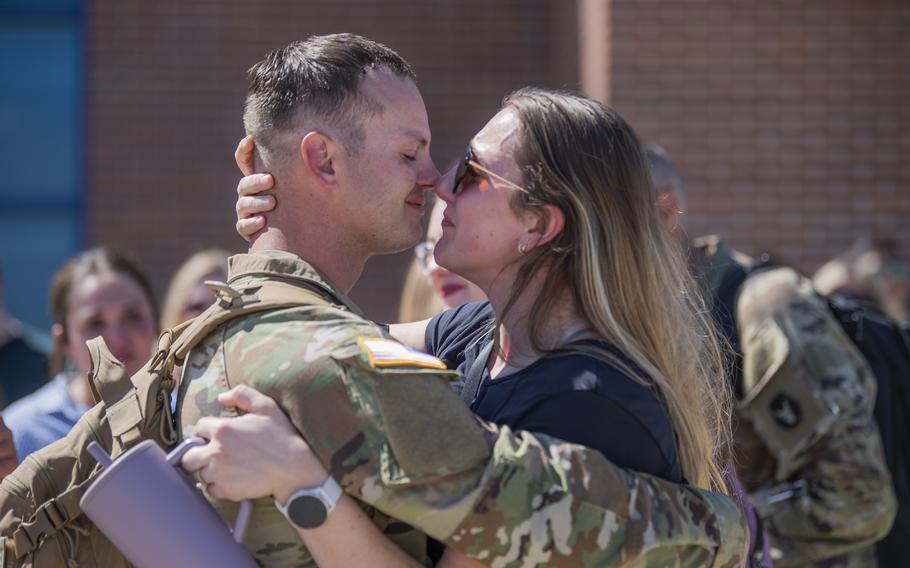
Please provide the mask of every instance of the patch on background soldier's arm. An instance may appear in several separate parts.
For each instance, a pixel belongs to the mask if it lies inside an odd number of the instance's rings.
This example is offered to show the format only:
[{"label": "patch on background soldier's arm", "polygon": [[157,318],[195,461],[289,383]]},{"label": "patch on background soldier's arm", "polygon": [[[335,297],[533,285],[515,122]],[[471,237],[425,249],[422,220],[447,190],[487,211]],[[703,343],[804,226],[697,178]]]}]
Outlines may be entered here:
[{"label": "patch on background soldier's arm", "polygon": [[445,370],[447,367],[444,362],[433,356],[405,346],[396,341],[382,338],[368,337],[361,337],[357,339],[357,343],[366,354],[372,366],[377,368],[402,366]]},{"label": "patch on background soldier's arm", "polygon": [[784,479],[803,466],[810,455],[807,451],[831,429],[839,411],[836,407],[829,407],[822,398],[805,363],[805,354],[800,345],[793,341],[776,320],[769,318],[760,324],[747,327],[742,334],[744,398],[738,404],[740,415],[749,421],[753,429],[777,461],[776,479]]}]

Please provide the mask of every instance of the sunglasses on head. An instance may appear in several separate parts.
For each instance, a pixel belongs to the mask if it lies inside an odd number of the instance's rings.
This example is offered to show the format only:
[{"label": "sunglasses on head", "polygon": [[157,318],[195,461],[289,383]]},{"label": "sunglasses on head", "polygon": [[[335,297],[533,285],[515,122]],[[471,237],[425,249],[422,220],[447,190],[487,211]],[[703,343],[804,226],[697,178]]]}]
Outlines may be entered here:
[{"label": "sunglasses on head", "polygon": [[479,172],[497,180],[508,186],[512,189],[524,192],[529,192],[526,188],[520,186],[493,172],[481,165],[475,160],[472,148],[469,145],[465,152],[464,156],[458,164],[455,175],[452,190],[452,195],[457,195],[460,190],[465,177],[470,169]]}]

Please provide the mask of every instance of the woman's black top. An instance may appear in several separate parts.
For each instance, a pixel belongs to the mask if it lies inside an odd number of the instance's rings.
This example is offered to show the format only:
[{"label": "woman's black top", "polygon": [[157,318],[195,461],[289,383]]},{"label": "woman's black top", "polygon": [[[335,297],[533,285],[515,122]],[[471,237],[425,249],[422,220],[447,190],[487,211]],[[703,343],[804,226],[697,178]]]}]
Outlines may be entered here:
[{"label": "woman's black top", "polygon": [[482,373],[471,410],[483,419],[518,430],[542,433],[598,450],[618,466],[655,475],[673,482],[683,482],[675,437],[667,411],[656,388],[650,388],[651,380],[612,346],[597,340],[581,340],[605,348],[638,373],[645,386],[609,363],[585,354],[570,354],[545,357],[512,374],[491,380],[484,361],[475,362],[491,348],[494,314],[489,302],[474,302],[442,313],[431,320],[425,334],[427,351],[464,375]]}]

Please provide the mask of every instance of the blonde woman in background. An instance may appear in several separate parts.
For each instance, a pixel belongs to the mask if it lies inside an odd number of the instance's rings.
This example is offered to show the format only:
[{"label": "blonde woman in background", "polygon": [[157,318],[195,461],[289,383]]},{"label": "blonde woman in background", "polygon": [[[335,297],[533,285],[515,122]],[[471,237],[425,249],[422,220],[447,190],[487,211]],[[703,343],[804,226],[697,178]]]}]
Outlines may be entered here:
[{"label": "blonde woman in background", "polygon": [[432,209],[428,223],[427,238],[415,247],[415,257],[411,264],[406,277],[400,303],[399,322],[411,322],[424,320],[440,313],[447,309],[454,308],[470,302],[486,299],[486,295],[478,286],[440,266],[435,262],[434,251],[436,244],[442,236],[442,224],[445,201],[437,200]]},{"label": "blonde woman in background", "polygon": [[207,280],[225,281],[227,277],[229,252],[219,249],[206,249],[193,254],[177,270],[171,280],[163,307],[161,319],[161,329],[170,329],[202,313],[214,300],[213,293],[203,284]]}]

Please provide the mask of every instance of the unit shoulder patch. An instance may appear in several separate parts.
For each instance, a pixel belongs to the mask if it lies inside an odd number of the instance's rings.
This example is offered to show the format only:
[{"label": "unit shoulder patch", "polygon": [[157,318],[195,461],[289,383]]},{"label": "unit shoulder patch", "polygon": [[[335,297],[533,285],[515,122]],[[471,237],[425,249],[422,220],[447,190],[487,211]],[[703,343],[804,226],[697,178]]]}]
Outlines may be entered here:
[{"label": "unit shoulder patch", "polygon": [[371,365],[376,368],[395,367],[414,367],[444,370],[448,368],[443,361],[433,356],[408,347],[396,341],[384,338],[366,337],[357,338],[357,343],[367,356]]}]

